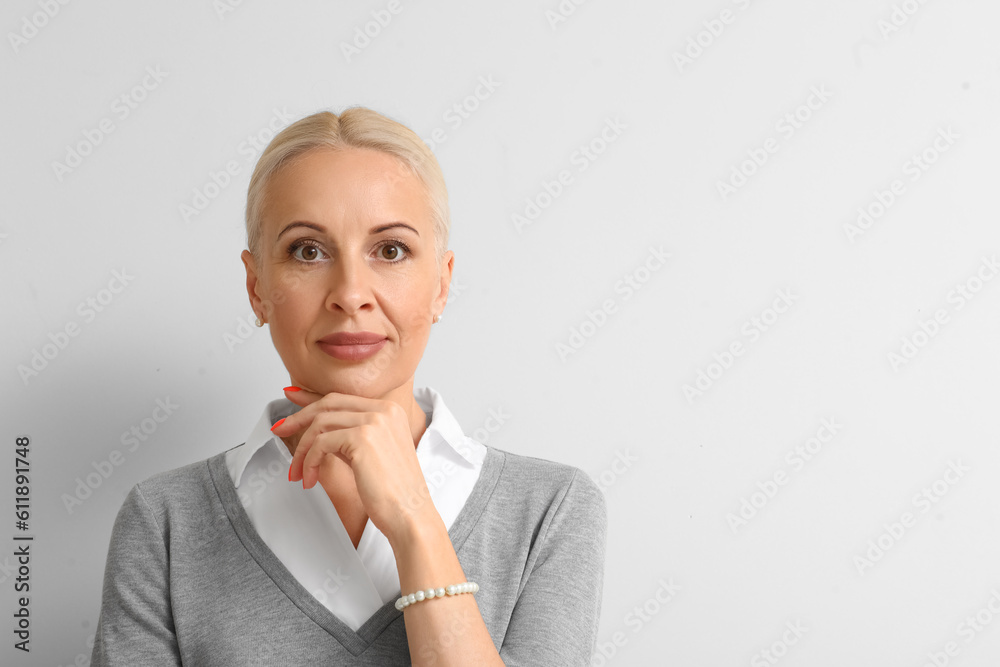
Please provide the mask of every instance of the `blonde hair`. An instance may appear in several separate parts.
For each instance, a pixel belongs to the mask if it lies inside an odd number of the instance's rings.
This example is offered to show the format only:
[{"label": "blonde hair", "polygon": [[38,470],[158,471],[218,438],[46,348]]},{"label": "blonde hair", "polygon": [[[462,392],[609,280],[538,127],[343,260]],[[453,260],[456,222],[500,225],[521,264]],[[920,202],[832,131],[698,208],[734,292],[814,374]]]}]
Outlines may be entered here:
[{"label": "blonde hair", "polygon": [[440,166],[432,152],[419,136],[406,126],[371,109],[359,106],[346,109],[339,116],[329,111],[319,112],[296,121],[277,134],[263,151],[254,169],[248,187],[246,207],[247,248],[259,262],[261,237],[261,214],[265,201],[266,186],[274,174],[298,156],[317,148],[331,148],[337,150],[352,148],[374,149],[394,156],[421,181],[426,191],[432,214],[437,261],[441,261],[447,248],[450,225],[450,219],[447,190]]}]

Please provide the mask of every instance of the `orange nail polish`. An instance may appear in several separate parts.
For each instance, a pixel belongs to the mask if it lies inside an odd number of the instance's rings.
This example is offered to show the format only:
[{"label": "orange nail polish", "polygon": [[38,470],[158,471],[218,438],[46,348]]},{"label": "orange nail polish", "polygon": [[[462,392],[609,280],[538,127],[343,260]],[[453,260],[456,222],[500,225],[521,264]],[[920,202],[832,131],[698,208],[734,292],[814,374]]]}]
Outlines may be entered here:
[{"label": "orange nail polish", "polygon": [[272,431],[276,428],[280,426],[285,420],[287,418],[282,418],[282,419],[275,423],[271,428]]},{"label": "orange nail polish", "polygon": [[289,392],[295,392],[300,391],[300,388],[294,386],[284,387],[284,391]]},{"label": "orange nail polish", "polygon": [[292,480],[291,477],[292,475],[291,466],[289,467],[288,476],[289,482],[293,481]]}]

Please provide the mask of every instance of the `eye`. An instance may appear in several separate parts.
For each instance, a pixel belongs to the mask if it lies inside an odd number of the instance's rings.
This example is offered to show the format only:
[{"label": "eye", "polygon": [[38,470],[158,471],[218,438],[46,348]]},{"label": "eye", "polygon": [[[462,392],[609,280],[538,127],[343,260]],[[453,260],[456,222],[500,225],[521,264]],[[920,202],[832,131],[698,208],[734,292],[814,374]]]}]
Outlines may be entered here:
[{"label": "eye", "polygon": [[[316,263],[327,256],[320,245],[309,239],[299,239],[291,243],[287,250],[288,254],[301,263]],[[376,250],[380,259],[388,263],[397,263],[409,259],[410,249],[403,241],[396,239],[388,239],[379,245]]]},{"label": "eye", "polygon": [[[380,258],[390,263],[395,263],[403,261],[409,257],[410,249],[405,243],[397,239],[391,239],[386,241],[379,246],[378,251]],[[404,254],[400,253],[401,248]]]},{"label": "eye", "polygon": [[[292,243],[288,248],[288,253],[297,260],[304,263],[314,263],[320,256],[323,252],[319,245],[306,239],[300,239]],[[304,251],[300,255],[300,250]]]}]

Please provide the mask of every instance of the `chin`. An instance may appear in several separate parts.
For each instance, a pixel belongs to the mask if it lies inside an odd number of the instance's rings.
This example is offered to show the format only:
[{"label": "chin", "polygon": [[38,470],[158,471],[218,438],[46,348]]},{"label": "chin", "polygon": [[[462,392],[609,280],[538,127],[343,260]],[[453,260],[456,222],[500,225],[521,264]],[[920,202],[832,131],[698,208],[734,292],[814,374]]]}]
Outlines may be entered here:
[{"label": "chin", "polygon": [[391,388],[387,379],[381,372],[366,371],[365,367],[335,370],[324,377],[307,380],[309,385],[303,388],[325,395],[332,392],[371,398],[376,398],[382,396]]}]

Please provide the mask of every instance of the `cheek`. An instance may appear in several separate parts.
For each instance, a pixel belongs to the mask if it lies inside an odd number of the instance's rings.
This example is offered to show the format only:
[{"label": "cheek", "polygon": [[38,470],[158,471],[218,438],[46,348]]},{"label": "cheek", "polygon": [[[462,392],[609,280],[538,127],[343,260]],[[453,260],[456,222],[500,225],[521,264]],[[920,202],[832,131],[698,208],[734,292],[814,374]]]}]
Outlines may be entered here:
[{"label": "cheek", "polygon": [[274,313],[280,313],[284,317],[293,316],[294,312],[299,311],[315,290],[311,285],[308,277],[298,272],[285,272],[271,276],[264,288],[262,298],[264,302],[264,308]]},{"label": "cheek", "polygon": [[310,290],[303,280],[293,278],[286,280],[277,280],[271,283],[270,288],[266,293],[267,303],[265,307],[270,309],[268,320],[272,339],[277,350],[283,354],[291,353],[302,344],[314,323],[316,308],[313,297],[317,292]]},{"label": "cheek", "polygon": [[404,356],[414,356],[418,357],[422,355],[430,334],[431,320],[429,314],[424,313],[422,308],[419,312],[410,309],[396,321],[398,330],[401,352]]}]

